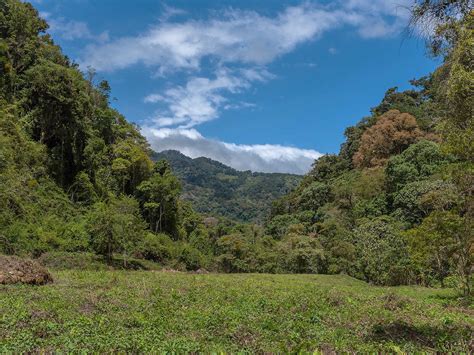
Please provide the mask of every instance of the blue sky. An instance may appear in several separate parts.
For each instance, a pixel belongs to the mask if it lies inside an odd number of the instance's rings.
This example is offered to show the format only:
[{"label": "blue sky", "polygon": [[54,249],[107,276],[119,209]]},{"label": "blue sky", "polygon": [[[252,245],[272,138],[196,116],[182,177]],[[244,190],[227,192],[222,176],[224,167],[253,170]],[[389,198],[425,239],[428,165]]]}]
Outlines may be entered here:
[{"label": "blue sky", "polygon": [[143,0],[126,1],[108,0],[37,0],[32,2],[51,25],[50,32],[66,54],[84,69],[89,65],[97,70],[97,79],[107,79],[112,87],[113,105],[131,121],[137,122],[155,150],[176,149],[192,157],[207,156],[242,170],[305,173],[315,158],[325,153],[336,153],[343,140],[343,130],[369,113],[370,108],[378,104],[389,87],[409,88],[408,80],[425,75],[434,69],[437,63],[426,57],[423,41],[405,35],[410,0],[267,1],[175,1]]}]

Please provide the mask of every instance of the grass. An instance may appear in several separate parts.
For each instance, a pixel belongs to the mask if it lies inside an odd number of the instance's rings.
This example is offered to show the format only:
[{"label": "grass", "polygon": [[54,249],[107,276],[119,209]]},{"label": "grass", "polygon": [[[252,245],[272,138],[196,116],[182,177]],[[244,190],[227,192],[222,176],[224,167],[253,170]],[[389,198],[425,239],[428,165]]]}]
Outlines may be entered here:
[{"label": "grass", "polygon": [[30,286],[0,286],[0,353],[11,352],[95,351],[148,352],[244,351],[251,352],[301,352],[316,351],[403,352],[430,351],[473,352],[471,341],[474,328],[473,308],[457,306],[454,290],[439,290],[416,287],[375,287],[345,276],[311,275],[195,274],[147,271],[55,271],[55,284],[38,287]]}]

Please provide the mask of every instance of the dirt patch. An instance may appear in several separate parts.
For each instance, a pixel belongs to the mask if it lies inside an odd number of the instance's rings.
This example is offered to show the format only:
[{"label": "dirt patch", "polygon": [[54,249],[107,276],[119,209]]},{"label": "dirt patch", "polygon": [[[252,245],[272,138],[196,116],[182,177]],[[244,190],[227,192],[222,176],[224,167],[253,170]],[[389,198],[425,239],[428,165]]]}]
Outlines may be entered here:
[{"label": "dirt patch", "polygon": [[336,355],[337,353],[337,351],[328,344],[321,344],[319,347],[319,352],[324,355]]},{"label": "dirt patch", "polygon": [[244,347],[246,349],[254,349],[258,344],[258,336],[251,329],[244,326],[240,326],[236,331],[231,334],[231,338],[233,342],[237,343],[240,347]]},{"label": "dirt patch", "polygon": [[205,270],[207,269],[201,268],[197,270],[193,273],[198,274],[209,274],[209,271]]},{"label": "dirt patch", "polygon": [[53,281],[51,274],[42,266],[38,263],[29,259],[24,259],[17,257],[0,255],[0,284],[13,284],[20,283],[34,285],[43,285]]},{"label": "dirt patch", "polygon": [[346,303],[344,295],[340,293],[341,292],[335,289],[332,289],[327,293],[326,298],[327,302],[332,306],[334,307],[338,307],[342,306]]},{"label": "dirt patch", "polygon": [[381,299],[383,303],[383,307],[388,310],[393,311],[400,309],[406,308],[410,303],[410,299],[406,297],[400,296],[393,293],[389,293],[381,297]]},{"label": "dirt patch", "polygon": [[159,271],[159,272],[170,273],[181,273],[181,271],[175,269],[169,268],[164,268],[160,270]]}]

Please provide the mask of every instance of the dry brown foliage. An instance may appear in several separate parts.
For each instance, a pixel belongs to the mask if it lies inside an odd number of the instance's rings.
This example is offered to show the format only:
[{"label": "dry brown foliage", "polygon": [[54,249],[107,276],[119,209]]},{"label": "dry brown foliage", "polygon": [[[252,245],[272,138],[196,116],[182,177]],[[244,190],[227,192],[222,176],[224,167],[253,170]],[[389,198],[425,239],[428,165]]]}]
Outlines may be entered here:
[{"label": "dry brown foliage", "polygon": [[368,129],[363,133],[358,151],[353,155],[353,162],[355,166],[359,168],[366,167],[376,167],[384,165],[390,156],[395,154],[399,154],[411,144],[423,137],[425,137],[425,133],[419,128],[415,117],[407,113],[402,113],[397,110],[390,110],[379,117],[374,125]]},{"label": "dry brown foliage", "polygon": [[21,283],[35,285],[42,285],[53,281],[52,277],[46,269],[35,261],[27,259],[22,259],[18,257],[0,255],[0,284],[12,284]]}]

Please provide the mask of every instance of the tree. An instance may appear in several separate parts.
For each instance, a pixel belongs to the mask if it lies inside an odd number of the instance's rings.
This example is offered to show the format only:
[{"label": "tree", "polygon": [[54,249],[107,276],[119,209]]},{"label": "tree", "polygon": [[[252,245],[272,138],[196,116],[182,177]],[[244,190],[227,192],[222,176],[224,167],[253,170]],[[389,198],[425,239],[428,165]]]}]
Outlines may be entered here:
[{"label": "tree", "polygon": [[325,271],[326,267],[326,259],[325,252],[320,243],[314,235],[310,236],[304,235],[297,233],[289,233],[279,244],[280,254],[285,261],[284,268],[290,272],[299,273],[321,273]]},{"label": "tree", "polygon": [[320,182],[315,181],[311,184],[302,191],[299,196],[296,202],[299,210],[308,210],[315,211],[322,206],[328,202],[331,198],[331,192],[330,188],[327,184]]},{"label": "tree", "polygon": [[218,253],[217,261],[221,269],[227,272],[249,272],[246,259],[248,258],[250,251],[250,245],[244,236],[240,233],[234,233],[229,235],[226,235],[218,239],[217,244],[217,255]]},{"label": "tree", "polygon": [[87,217],[88,230],[91,237],[91,245],[95,252],[105,256],[110,263],[114,252],[119,252],[123,253],[124,260],[124,266],[127,266],[127,259],[135,249],[144,235],[145,225],[141,217],[139,210],[138,202],[130,197],[124,196],[116,199],[113,199],[107,203],[103,202],[99,202],[93,205],[92,209]]},{"label": "tree", "polygon": [[[458,253],[461,267],[458,267],[458,275],[463,275],[465,293],[469,293],[473,254],[472,245],[472,233],[474,222],[474,175],[473,171],[474,155],[474,53],[473,49],[474,33],[474,6],[471,0],[456,0],[448,1],[425,0],[416,2],[412,10],[412,28],[435,28],[428,33],[428,48],[434,56],[444,56],[444,63],[435,72],[433,76],[436,83],[436,99],[439,103],[443,113],[439,128],[443,139],[442,148],[453,155],[457,160],[450,172],[449,177],[458,192],[458,198],[455,204],[451,204],[451,212],[455,215],[437,215],[448,226],[453,230],[445,230],[446,235],[458,235],[464,238],[459,238],[462,252]],[[457,219],[462,221],[462,233],[457,233],[457,224],[452,222]],[[438,213],[446,214],[445,203],[436,203],[444,208]],[[442,225],[437,225],[436,229],[441,229]],[[433,225],[429,219],[426,223]]]},{"label": "tree", "polygon": [[312,168],[308,175],[316,181],[325,182],[329,180],[337,177],[349,169],[349,163],[338,155],[328,154],[319,158],[313,163]]},{"label": "tree", "polygon": [[92,110],[89,98],[86,94],[86,85],[81,75],[77,69],[65,67],[51,62],[44,61],[26,71],[25,76],[28,84],[21,93],[24,97],[23,108],[28,114],[28,123],[33,139],[45,145],[49,151],[51,173],[62,187],[68,187],[72,183],[77,172],[82,169],[83,153],[89,133],[90,118]]},{"label": "tree", "polygon": [[415,117],[409,114],[401,112],[397,110],[390,110],[379,117],[374,125],[366,130],[362,135],[359,148],[353,157],[353,162],[356,167],[374,167],[384,165],[391,155],[400,153],[410,145],[423,136],[423,132],[418,127]]},{"label": "tree", "polygon": [[119,192],[127,194],[133,194],[138,185],[150,176],[153,165],[146,151],[132,139],[128,138],[128,139],[118,141],[113,147],[113,153],[112,170],[119,184],[120,188]]},{"label": "tree", "polygon": [[452,161],[452,157],[447,156],[442,152],[439,144],[427,140],[423,140],[412,145],[400,154],[391,157],[388,162],[385,171],[387,178],[387,187],[389,192],[395,192],[400,190],[405,184],[425,179],[438,172],[442,166]]},{"label": "tree", "polygon": [[145,217],[151,229],[157,233],[162,232],[170,234],[176,239],[179,237],[177,228],[178,220],[178,201],[181,189],[181,185],[178,179],[172,173],[168,166],[161,162],[155,164],[154,172],[151,177],[140,184],[137,189],[137,194],[141,203],[141,207],[144,212]]},{"label": "tree", "polygon": [[453,272],[460,278],[463,291],[466,296],[471,293],[472,277],[472,269],[474,262],[472,251],[474,244],[474,238],[472,230],[472,225],[465,227],[466,220],[455,213],[451,211],[433,211],[417,228],[407,231],[406,238],[411,251],[412,257],[422,270],[422,274],[432,272],[435,274],[437,280],[444,286],[444,279]]},{"label": "tree", "polygon": [[455,40],[446,57],[445,65],[439,69],[437,74],[441,82],[439,86],[439,94],[442,105],[445,110],[445,114],[440,127],[445,143],[444,147],[450,152],[461,159],[469,162],[474,163],[474,45],[474,12],[455,25]]},{"label": "tree", "polygon": [[[40,56],[40,48],[47,42],[47,38],[39,35],[44,33],[48,27],[47,23],[38,16],[38,12],[31,4],[13,0],[5,0],[0,3],[0,37],[8,47],[7,54],[8,58],[13,70],[13,75],[17,77],[36,62]],[[14,94],[17,88],[13,87],[11,93]]]},{"label": "tree", "polygon": [[408,183],[406,185],[393,195],[393,199],[392,208],[395,210],[393,214],[401,220],[410,224],[410,225],[419,224],[422,220],[430,211],[425,203],[424,196],[434,191],[439,191],[451,188],[450,184],[441,180],[421,180]]},{"label": "tree", "polygon": [[388,285],[407,284],[410,280],[410,268],[407,248],[405,242],[400,233],[401,226],[392,219],[386,216],[384,216],[365,221],[354,231],[353,242],[356,252],[356,262],[358,271],[365,280],[377,284]]},{"label": "tree", "polygon": [[88,174],[82,171],[77,174],[73,183],[68,190],[71,200],[85,205],[89,205],[93,203],[97,198],[97,194]]},{"label": "tree", "polygon": [[429,130],[433,130],[435,124],[440,113],[434,99],[433,80],[431,75],[429,75],[419,79],[410,81],[411,85],[416,87],[416,89],[411,89],[399,92],[397,87],[391,88],[387,90],[381,103],[370,110],[374,116],[379,116],[391,110],[397,110],[408,113],[414,116],[422,129]]},{"label": "tree", "polygon": [[456,36],[454,34],[456,25],[460,19],[472,16],[473,5],[472,0],[415,0],[411,10],[410,26],[413,32],[418,32],[422,31],[427,41],[427,46],[435,56],[448,52],[452,46]]}]

